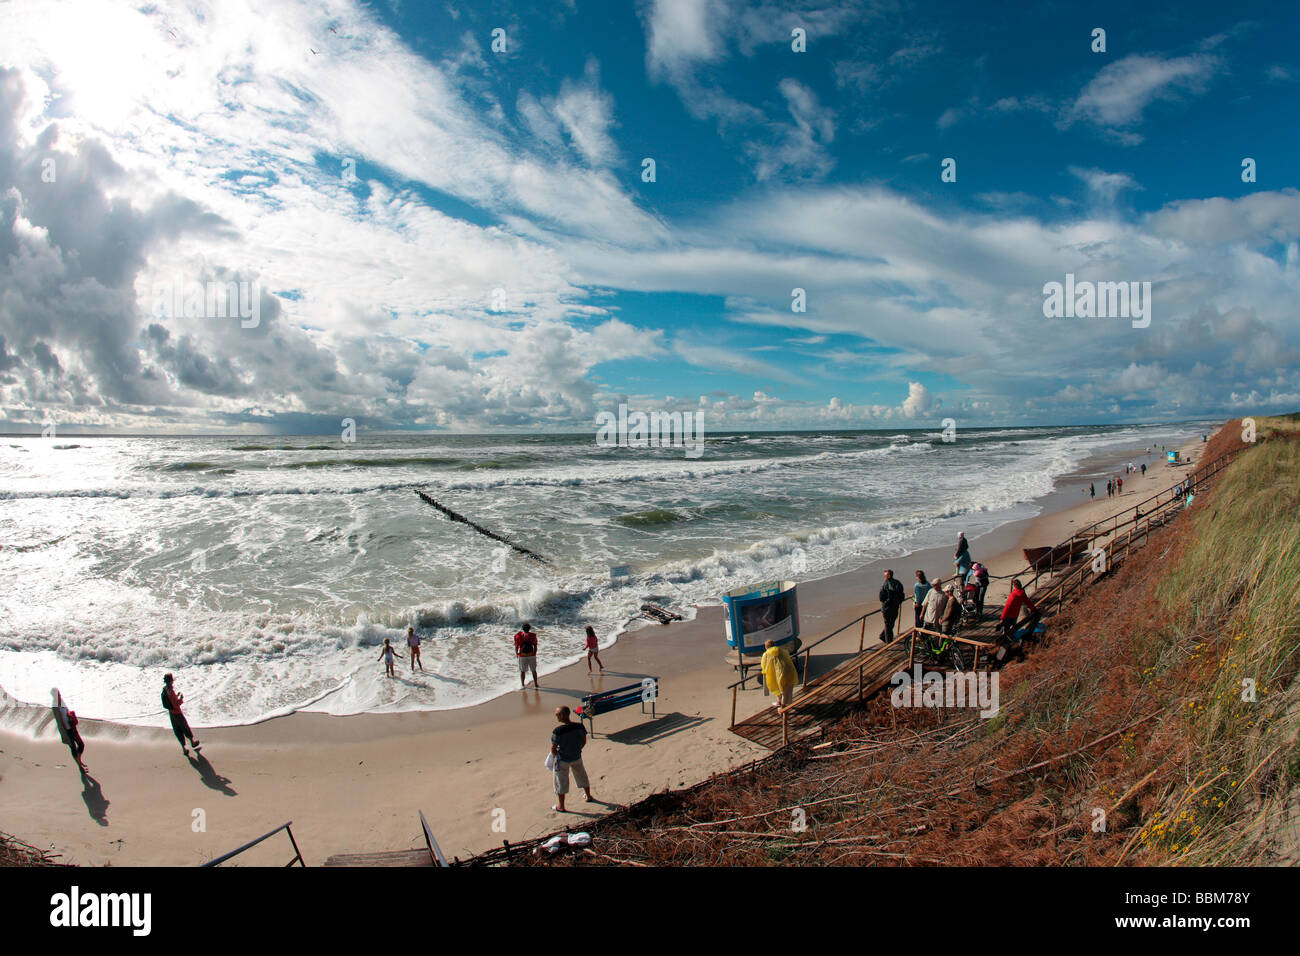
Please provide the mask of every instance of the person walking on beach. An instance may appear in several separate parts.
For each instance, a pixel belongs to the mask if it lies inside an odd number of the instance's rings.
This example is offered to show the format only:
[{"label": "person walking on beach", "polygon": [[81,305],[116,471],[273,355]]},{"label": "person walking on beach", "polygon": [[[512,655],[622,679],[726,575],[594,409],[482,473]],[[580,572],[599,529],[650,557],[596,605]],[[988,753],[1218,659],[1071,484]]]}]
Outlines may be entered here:
[{"label": "person walking on beach", "polygon": [[1095,500],[1096,493],[1095,488],[1095,483],[1090,482],[1089,491],[1091,500]]},{"label": "person walking on beach", "polygon": [[921,627],[923,619],[924,603],[928,594],[932,587],[928,581],[923,570],[918,570],[914,573],[917,579],[913,589],[914,593],[913,599],[914,603],[914,627]]},{"label": "person walking on beach", "polygon": [[530,623],[524,622],[514,636],[514,641],[522,690],[526,685],[526,673],[531,670],[535,688],[539,687],[537,675],[537,635],[532,631]]},{"label": "person walking on beach", "polygon": [[761,659],[760,665],[768,691],[777,696],[777,702],[772,706],[785,707],[792,703],[793,689],[797,679],[797,669],[784,645],[780,645],[770,639],[765,642],[765,651]]},{"label": "person walking on beach", "polygon": [[887,643],[893,639],[894,626],[897,618],[899,609],[905,598],[905,594],[902,584],[894,578],[892,569],[887,569],[884,573],[884,582],[878,594],[885,626],[881,634],[881,640]]},{"label": "person walking on beach", "polygon": [[188,756],[189,752],[185,745],[187,739],[197,753],[200,749],[200,741],[195,738],[181,709],[184,699],[183,695],[176,692],[174,688],[174,675],[168,672],[164,677],[164,687],[162,693],[162,702],[165,709],[168,713],[173,731],[182,747],[183,754]]},{"label": "person walking on beach", "polygon": [[558,723],[551,736],[551,754],[555,757],[554,772],[554,789],[558,801],[551,809],[566,813],[565,799],[569,789],[570,771],[579,787],[584,790],[587,802],[593,802],[588,775],[582,762],[582,751],[585,745],[587,734],[581,723],[570,721],[570,708],[561,705],[555,712]]},{"label": "person walking on beach", "polygon": [[1116,479],[1117,485],[1116,484],[1117,491],[1117,496],[1122,494],[1123,481],[1121,477]]},{"label": "person walking on beach", "polygon": [[603,664],[600,660],[598,652],[598,639],[592,626],[588,625],[585,629],[585,634],[588,670],[589,674],[592,672],[592,664],[593,658],[599,666],[602,673],[604,669]]},{"label": "person walking on beach", "polygon": [[395,650],[391,644],[390,639],[385,638],[379,659],[385,662],[386,677],[395,678]]},{"label": "person walking on beach", "polygon": [[423,671],[420,648],[421,644],[421,640],[414,630],[413,626],[408,626],[407,641],[410,650],[411,662],[411,669],[413,673],[417,666]]},{"label": "person walking on beach", "polygon": [[927,594],[923,604],[923,623],[926,630],[939,631],[946,606],[947,600],[942,588],[942,579],[935,579],[931,588]]},{"label": "person walking on beach", "polygon": [[1140,466],[1141,473],[1143,477],[1145,476],[1146,468],[1146,464],[1142,463]]},{"label": "person walking on beach", "polygon": [[81,755],[85,752],[85,745],[77,728],[78,722],[77,715],[66,706],[57,688],[53,688],[51,692],[53,699],[53,707],[56,724],[64,743],[68,745],[74,759],[83,775],[89,773]]}]

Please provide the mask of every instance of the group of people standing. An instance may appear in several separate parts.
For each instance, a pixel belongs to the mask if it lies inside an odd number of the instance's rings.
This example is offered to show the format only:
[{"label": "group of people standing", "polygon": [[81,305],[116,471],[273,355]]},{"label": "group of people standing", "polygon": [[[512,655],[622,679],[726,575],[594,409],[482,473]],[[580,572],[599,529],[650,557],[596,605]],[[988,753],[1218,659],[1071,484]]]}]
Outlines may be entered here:
[{"label": "group of people standing", "polygon": [[[965,613],[977,620],[983,619],[986,594],[990,579],[988,568],[972,558],[966,537],[960,533],[954,558],[954,576],[946,582],[941,577],[929,582],[924,571],[916,570],[912,596],[915,627],[950,636],[956,633]],[[1033,628],[1038,622],[1039,612],[1027,595],[1019,579],[1011,581],[1011,591],[999,618],[999,626],[1006,638],[1012,638],[1023,627]],[[893,640],[900,607],[906,599],[903,586],[895,577],[892,569],[886,569],[879,595],[884,623],[880,639],[887,643]],[[1022,626],[1020,622],[1021,611],[1028,611],[1028,616]]]},{"label": "group of people standing", "polygon": [[[526,686],[526,677],[531,672],[534,687],[538,687],[537,664],[537,635],[529,622],[524,622],[514,636],[515,653],[522,688]],[[598,637],[591,625],[585,627],[585,642],[588,672],[592,672],[593,660],[603,674],[604,666],[599,657]],[[407,642],[410,654],[410,663],[412,674],[417,669],[424,671],[421,658],[421,639],[412,625],[407,627]],[[385,663],[386,677],[395,678],[396,650],[389,639],[385,638],[379,659]]]},{"label": "group of people standing", "polygon": [[[977,614],[982,616],[989,577],[988,569],[972,558],[967,540],[961,532],[954,556],[954,575],[946,583],[941,577],[929,582],[924,571],[916,570],[913,592],[914,625],[948,634],[954,634],[968,605]],[[895,577],[892,568],[884,571],[884,580],[879,595],[885,627],[879,636],[883,642],[892,641],[899,611],[906,598],[903,586]]]}]

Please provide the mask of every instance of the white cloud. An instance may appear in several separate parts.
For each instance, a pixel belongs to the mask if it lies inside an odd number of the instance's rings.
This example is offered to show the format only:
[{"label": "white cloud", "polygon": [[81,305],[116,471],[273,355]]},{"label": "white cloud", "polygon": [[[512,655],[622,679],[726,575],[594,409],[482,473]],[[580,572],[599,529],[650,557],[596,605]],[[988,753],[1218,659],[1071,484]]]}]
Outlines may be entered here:
[{"label": "white cloud", "polygon": [[1205,88],[1221,60],[1205,53],[1167,59],[1156,55],[1132,54],[1102,68],[1084,88],[1066,114],[1063,120],[1066,124],[1082,118],[1100,126],[1121,129],[1134,126],[1141,120],[1143,112],[1155,101],[1172,97],[1182,92],[1199,92]]}]

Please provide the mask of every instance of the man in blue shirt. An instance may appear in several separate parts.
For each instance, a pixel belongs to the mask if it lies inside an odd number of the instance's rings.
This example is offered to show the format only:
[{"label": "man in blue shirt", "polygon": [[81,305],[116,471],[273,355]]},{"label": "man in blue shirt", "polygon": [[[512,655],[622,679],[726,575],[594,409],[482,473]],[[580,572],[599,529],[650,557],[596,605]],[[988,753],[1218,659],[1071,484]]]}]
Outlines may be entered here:
[{"label": "man in blue shirt", "polygon": [[551,809],[566,813],[565,799],[569,789],[570,769],[579,787],[584,790],[587,802],[594,802],[589,783],[589,779],[582,761],[582,751],[588,737],[582,724],[570,720],[570,708],[561,705],[555,712],[558,723],[551,736],[551,754],[555,757],[554,776],[554,789],[557,796],[557,804]]}]

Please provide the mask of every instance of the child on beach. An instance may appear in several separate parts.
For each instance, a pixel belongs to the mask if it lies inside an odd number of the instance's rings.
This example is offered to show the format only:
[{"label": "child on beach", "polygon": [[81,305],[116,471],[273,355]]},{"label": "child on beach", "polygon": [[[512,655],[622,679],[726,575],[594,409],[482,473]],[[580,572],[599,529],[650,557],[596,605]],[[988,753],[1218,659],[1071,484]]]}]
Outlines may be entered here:
[{"label": "child on beach", "polygon": [[593,658],[599,666],[602,673],[604,669],[603,664],[600,660],[598,652],[598,640],[593,627],[588,625],[585,630],[588,670],[589,674],[593,671],[591,666]]},{"label": "child on beach", "polygon": [[415,632],[413,626],[408,626],[407,642],[410,649],[411,659],[411,668],[413,673],[417,665],[422,672],[423,669],[420,652],[420,638]]},{"label": "child on beach", "polygon": [[386,668],[386,675],[390,678],[395,677],[395,652],[392,647],[389,639],[385,637],[383,647],[381,651],[380,659],[384,660]]}]

